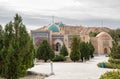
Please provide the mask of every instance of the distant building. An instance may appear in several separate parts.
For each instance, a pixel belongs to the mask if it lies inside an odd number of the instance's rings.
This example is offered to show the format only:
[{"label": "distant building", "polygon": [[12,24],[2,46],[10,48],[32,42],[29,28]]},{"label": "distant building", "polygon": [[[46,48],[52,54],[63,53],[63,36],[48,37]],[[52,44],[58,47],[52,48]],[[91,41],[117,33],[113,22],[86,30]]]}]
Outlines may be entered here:
[{"label": "distant building", "polygon": [[[72,26],[66,25],[61,22],[62,23],[54,23],[47,26],[44,26],[40,28],[35,30],[31,30],[31,36],[33,37],[33,41],[36,46],[38,46],[44,39],[48,40],[48,41],[56,52],[56,54],[58,54],[60,50],[60,49],[63,44],[64,43],[69,51],[70,51],[71,43],[72,36],[74,35],[78,36],[81,40],[82,41],[88,42],[92,41],[91,42],[95,48],[95,52],[93,53],[102,54],[109,53],[110,51],[111,46],[112,48],[112,40],[111,36],[107,33],[109,30],[109,29],[102,27],[103,28],[97,27],[98,28],[94,27],[88,27],[76,26]],[[90,37],[89,34],[91,32],[101,32],[95,37]]]}]

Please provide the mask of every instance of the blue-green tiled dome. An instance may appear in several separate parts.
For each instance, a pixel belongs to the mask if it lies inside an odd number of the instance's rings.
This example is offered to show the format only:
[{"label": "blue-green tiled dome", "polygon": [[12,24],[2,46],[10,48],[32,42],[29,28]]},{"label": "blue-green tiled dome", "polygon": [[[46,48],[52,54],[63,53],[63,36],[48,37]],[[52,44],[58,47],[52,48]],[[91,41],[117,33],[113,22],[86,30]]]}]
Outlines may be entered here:
[{"label": "blue-green tiled dome", "polygon": [[55,24],[52,24],[48,26],[48,30],[52,30],[54,32],[59,32],[60,31],[59,27]]},{"label": "blue-green tiled dome", "polygon": [[66,25],[61,22],[59,25],[61,27],[65,26]]}]

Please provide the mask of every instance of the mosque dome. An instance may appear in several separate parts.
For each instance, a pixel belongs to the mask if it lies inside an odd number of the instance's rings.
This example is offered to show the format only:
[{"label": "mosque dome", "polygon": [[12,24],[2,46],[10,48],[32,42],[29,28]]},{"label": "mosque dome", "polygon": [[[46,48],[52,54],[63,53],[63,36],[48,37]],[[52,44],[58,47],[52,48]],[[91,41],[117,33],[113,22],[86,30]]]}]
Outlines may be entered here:
[{"label": "mosque dome", "polygon": [[59,25],[59,27],[64,27],[66,25],[61,22]]},{"label": "mosque dome", "polygon": [[52,24],[48,26],[48,30],[50,30],[54,32],[59,32],[60,30],[58,26],[59,25],[53,24]]}]

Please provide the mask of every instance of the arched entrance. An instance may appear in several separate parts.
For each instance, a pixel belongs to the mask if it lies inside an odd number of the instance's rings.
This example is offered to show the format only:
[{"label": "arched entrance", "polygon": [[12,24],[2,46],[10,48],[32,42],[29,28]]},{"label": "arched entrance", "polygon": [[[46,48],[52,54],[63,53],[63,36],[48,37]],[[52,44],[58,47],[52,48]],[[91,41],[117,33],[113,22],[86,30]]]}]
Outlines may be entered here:
[{"label": "arched entrance", "polygon": [[61,48],[61,47],[63,44],[63,42],[59,39],[57,39],[53,42],[55,51],[58,51],[59,52]]},{"label": "arched entrance", "polygon": [[104,54],[107,54],[108,51],[107,48],[104,48]]},{"label": "arched entrance", "polygon": [[61,47],[61,45],[58,41],[56,44],[56,48],[55,46],[56,50],[56,51],[60,51]]}]

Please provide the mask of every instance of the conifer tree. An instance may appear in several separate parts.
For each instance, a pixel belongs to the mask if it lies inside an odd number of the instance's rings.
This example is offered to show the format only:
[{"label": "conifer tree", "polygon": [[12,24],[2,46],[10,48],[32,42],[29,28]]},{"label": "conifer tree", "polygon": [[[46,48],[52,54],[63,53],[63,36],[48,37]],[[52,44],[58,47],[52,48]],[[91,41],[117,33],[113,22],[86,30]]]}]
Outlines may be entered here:
[{"label": "conifer tree", "polygon": [[113,46],[111,49],[110,57],[109,58],[109,62],[112,64],[120,64],[120,46],[116,41],[115,43],[114,41]]},{"label": "conifer tree", "polygon": [[36,57],[39,59],[43,59],[46,63],[48,59],[50,59],[54,58],[54,54],[55,55],[53,50],[47,40],[43,40],[41,44],[38,46],[37,51]]},{"label": "conifer tree", "polygon": [[60,54],[64,56],[68,56],[68,51],[65,45],[64,43],[60,51]]},{"label": "conifer tree", "polygon": [[[3,48],[3,34],[4,32],[1,25],[0,26],[0,50]],[[0,72],[1,74],[1,69],[2,67],[1,68],[2,60],[2,54],[1,56],[2,52],[0,51]]]},{"label": "conifer tree", "polygon": [[89,56],[88,55],[88,51],[89,51],[88,47],[85,42],[81,42],[80,45],[81,58],[83,62],[83,58],[87,59]]},{"label": "conifer tree", "polygon": [[8,79],[19,79],[21,77],[26,75],[27,73],[27,69],[33,67],[34,53],[34,47],[32,41],[32,40],[26,30],[25,26],[22,22],[22,18],[17,13],[15,17],[14,16],[14,20],[12,23],[12,21],[7,24],[6,24],[3,35],[3,45],[1,50],[0,51],[1,54],[0,55],[1,58],[0,61],[2,61],[1,67],[1,71],[0,75],[3,77],[4,77]]},{"label": "conifer tree", "polygon": [[80,42],[80,46],[81,58],[82,62],[84,57],[85,57],[84,52],[83,48],[84,50],[85,48],[85,44],[84,43],[86,42]]},{"label": "conifer tree", "polygon": [[94,52],[95,49],[91,42],[89,43],[88,43],[90,54],[90,55],[93,59],[94,55],[93,56]]},{"label": "conifer tree", "polygon": [[92,44],[91,45],[91,41],[90,43],[81,42],[80,45],[81,58],[83,62],[83,58],[87,59],[88,61],[89,57],[89,56],[94,57],[93,55],[94,51],[94,48]]},{"label": "conifer tree", "polygon": [[77,36],[73,36],[71,46],[71,50],[70,57],[73,62],[74,60],[74,62],[79,60],[80,58],[80,54],[81,56],[79,49],[80,51],[79,43],[80,45],[80,40]]}]

